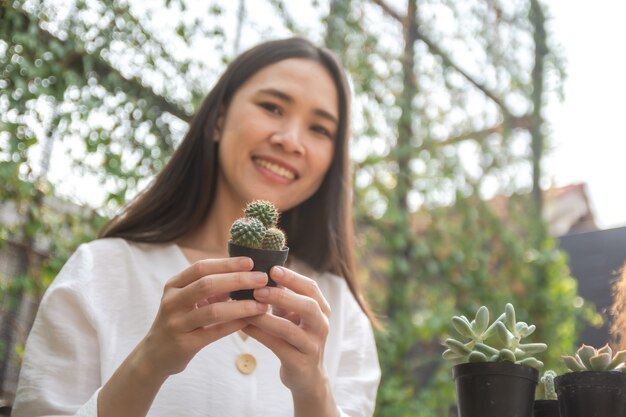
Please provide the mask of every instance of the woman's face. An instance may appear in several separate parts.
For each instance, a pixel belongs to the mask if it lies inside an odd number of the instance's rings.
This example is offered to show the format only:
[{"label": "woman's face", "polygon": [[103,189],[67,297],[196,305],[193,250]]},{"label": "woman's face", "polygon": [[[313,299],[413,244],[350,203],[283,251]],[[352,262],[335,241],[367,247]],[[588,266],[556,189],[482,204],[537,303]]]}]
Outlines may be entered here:
[{"label": "woman's face", "polygon": [[236,92],[224,114],[219,117],[215,140],[220,141],[219,154],[218,198],[230,198],[233,204],[241,205],[255,199],[266,199],[272,201],[282,211],[292,208],[304,201],[318,189],[332,161],[339,119],[337,93],[334,82],[327,70],[316,61],[306,59],[294,58],[277,62],[262,69],[245,82]]}]

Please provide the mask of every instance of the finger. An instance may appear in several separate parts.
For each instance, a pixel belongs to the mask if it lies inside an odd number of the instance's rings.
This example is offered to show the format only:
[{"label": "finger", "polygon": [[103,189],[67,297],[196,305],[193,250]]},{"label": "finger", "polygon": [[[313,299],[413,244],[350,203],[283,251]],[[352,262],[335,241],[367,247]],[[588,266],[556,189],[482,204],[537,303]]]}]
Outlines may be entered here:
[{"label": "finger", "polygon": [[282,362],[287,361],[291,363],[303,363],[298,359],[302,353],[284,340],[279,337],[272,335],[253,325],[248,325],[242,329],[242,331],[270,349]]},{"label": "finger", "polygon": [[293,323],[297,325],[299,325],[301,321],[300,317],[297,313],[291,312],[289,312],[281,317],[292,322]]},{"label": "finger", "polygon": [[277,306],[273,306],[272,309],[272,314],[274,314],[276,316],[283,317],[289,313],[284,309]]},{"label": "finger", "polygon": [[235,272],[205,276],[179,290],[175,297],[182,305],[188,308],[194,307],[198,301],[204,299],[230,293],[232,291],[243,289],[250,289],[259,288],[265,286],[268,280],[267,276],[264,272],[252,271]]},{"label": "finger", "polygon": [[204,276],[219,273],[224,273],[242,271],[249,271],[253,268],[253,263],[251,259],[246,257],[233,257],[231,258],[207,259],[196,262],[168,281],[165,287],[182,288]]},{"label": "finger", "polygon": [[270,315],[258,315],[260,316],[251,317],[245,320],[250,324],[268,334],[276,338],[285,342],[289,345],[306,354],[316,353],[317,350],[312,338],[307,334],[305,330],[286,319]]},{"label": "finger", "polygon": [[315,299],[326,316],[330,317],[331,311],[330,306],[323,295],[316,281],[286,268],[278,266],[274,266],[270,271],[270,277],[278,284],[290,289],[295,292]]},{"label": "finger", "polygon": [[218,323],[212,325],[196,329],[192,334],[192,342],[195,346],[195,349],[198,350],[211,343],[237,331],[241,330],[248,325],[246,321],[242,319]]},{"label": "finger", "polygon": [[315,299],[280,288],[265,287],[254,290],[254,298],[260,302],[276,306],[286,311],[296,313],[302,320],[305,327],[314,331],[319,332],[323,331],[328,328],[328,319]]},{"label": "finger", "polygon": [[223,302],[229,300],[230,298],[229,294],[217,294],[219,295],[211,296],[203,300],[197,301],[195,307],[198,308],[203,307],[203,306],[214,303]]},{"label": "finger", "polygon": [[[272,314],[276,315],[277,316],[283,317],[290,312],[277,306],[272,306]],[[284,287],[279,285],[276,287],[281,288],[286,288]]]},{"label": "finger", "polygon": [[235,302],[230,301],[205,305],[205,306],[193,310],[186,315],[184,320],[183,331],[189,332],[193,330],[218,323],[232,321],[257,315],[266,313],[269,306],[253,300],[243,300]]}]

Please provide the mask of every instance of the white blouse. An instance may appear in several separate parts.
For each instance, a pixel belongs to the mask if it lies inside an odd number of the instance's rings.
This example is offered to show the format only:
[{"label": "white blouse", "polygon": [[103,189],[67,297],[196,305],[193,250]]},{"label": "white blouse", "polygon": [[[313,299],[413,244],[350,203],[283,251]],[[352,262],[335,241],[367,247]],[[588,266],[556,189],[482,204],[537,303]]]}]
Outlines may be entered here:
[{"label": "white blouse", "polygon": [[[179,247],[171,244],[139,244],[116,238],[98,240],[80,246],[68,261],[45,294],[27,342],[12,417],[63,416],[97,417],[97,397],[100,387],[109,379],[120,364],[147,333],[158,310],[165,282],[189,265]],[[184,371],[167,379],[157,395],[148,414],[153,417],[190,416],[224,417],[293,416],[292,393],[281,383],[279,375],[280,362],[271,351],[250,336],[244,340],[236,333],[210,344],[198,353]],[[303,264],[292,261],[290,268],[317,281],[333,312],[331,319],[324,360],[335,399],[342,416],[365,417],[373,414],[380,373],[375,343],[370,323],[359,307],[343,279],[331,274],[315,274]],[[248,374],[239,370],[246,355],[251,355],[256,361],[256,367]]]}]

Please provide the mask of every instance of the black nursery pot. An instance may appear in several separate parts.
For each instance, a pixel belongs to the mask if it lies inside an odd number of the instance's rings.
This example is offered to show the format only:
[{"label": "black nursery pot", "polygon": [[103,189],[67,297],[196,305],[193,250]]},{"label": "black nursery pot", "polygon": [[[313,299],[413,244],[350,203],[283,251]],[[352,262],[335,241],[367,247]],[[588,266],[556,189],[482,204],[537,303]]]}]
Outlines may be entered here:
[{"label": "black nursery pot", "polygon": [[[274,265],[284,266],[290,249],[286,247],[281,250],[271,250],[251,248],[235,244],[229,241],[228,246],[229,257],[244,256],[249,257],[254,261],[253,271],[260,271],[268,274],[268,282],[267,286],[276,286],[276,284],[269,276],[269,271]],[[230,297],[235,300],[253,299],[253,290],[246,289],[231,292]]]},{"label": "black nursery pot", "polygon": [[556,400],[535,400],[533,408],[533,417],[560,417],[558,401]]},{"label": "black nursery pot", "polygon": [[532,417],[535,389],[538,382],[539,372],[534,368],[508,362],[478,362],[476,363],[465,363],[454,366],[452,372],[456,385],[458,417]]},{"label": "black nursery pot", "polygon": [[555,378],[555,386],[558,397],[561,417],[626,417],[626,374],[621,372],[613,371],[597,372],[591,371],[568,372]]}]

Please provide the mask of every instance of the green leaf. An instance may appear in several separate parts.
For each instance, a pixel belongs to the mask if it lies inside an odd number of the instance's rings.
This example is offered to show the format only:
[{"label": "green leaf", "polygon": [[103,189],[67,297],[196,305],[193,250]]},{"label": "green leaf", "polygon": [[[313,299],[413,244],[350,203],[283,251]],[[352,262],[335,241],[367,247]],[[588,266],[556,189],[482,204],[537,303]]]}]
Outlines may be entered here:
[{"label": "green leaf", "polygon": [[496,333],[501,342],[506,346],[510,346],[513,336],[506,327],[503,322],[497,322],[495,328]]},{"label": "green leaf", "polygon": [[446,360],[455,361],[466,357],[466,355],[460,355],[449,349],[445,351],[444,351],[442,355],[442,358]]},{"label": "green leaf", "polygon": [[591,369],[590,359],[597,354],[597,350],[593,347],[584,344],[577,350],[576,355],[579,359],[579,361],[586,369]]},{"label": "green leaf", "polygon": [[576,358],[572,356],[562,356],[562,359],[565,365],[569,370],[574,371],[583,371],[587,369],[585,365],[584,365]]},{"label": "green leaf", "polygon": [[515,354],[510,350],[508,349],[501,349],[498,356],[500,361],[504,361],[515,362],[516,360]]},{"label": "green leaf", "polygon": [[462,316],[454,316],[452,319],[452,323],[457,332],[462,335],[469,338],[473,338],[474,336],[472,331],[471,326],[466,317]]},{"label": "green leaf", "polygon": [[481,352],[473,351],[468,357],[468,362],[472,363],[479,362],[486,362],[488,361],[488,357],[482,353]]},{"label": "green leaf", "polygon": [[488,308],[485,306],[481,306],[477,311],[475,316],[475,320],[476,326],[475,330],[477,334],[482,335],[487,329],[489,325],[489,321],[490,317]]},{"label": "green leaf", "polygon": [[521,335],[522,338],[527,337],[534,333],[536,329],[536,326],[534,325],[529,325],[531,326],[527,326],[524,331]]},{"label": "green leaf", "polygon": [[459,341],[454,339],[449,338],[445,340],[444,344],[451,350],[456,353],[460,355],[466,355],[470,353],[472,351],[466,345]]},{"label": "green leaf", "polygon": [[483,343],[476,343],[473,350],[478,351],[484,353],[484,354],[490,356],[499,354],[499,350],[492,347]]},{"label": "green leaf", "polygon": [[602,348],[598,349],[597,352],[599,354],[605,354],[605,353],[612,357],[613,355],[613,354],[612,350],[608,344],[605,344]]},{"label": "green leaf", "polygon": [[608,369],[617,369],[623,367],[626,360],[626,350],[624,350],[616,353],[608,367]]},{"label": "green leaf", "polygon": [[506,320],[505,318],[506,326],[509,329],[514,330],[516,325],[516,316],[514,307],[511,303],[507,303],[505,307],[505,312]]},{"label": "green leaf", "polygon": [[518,364],[528,366],[536,369],[540,368],[544,366],[543,362],[538,360],[535,358],[526,358],[517,362]]},{"label": "green leaf", "polygon": [[589,359],[590,370],[599,371],[605,371],[608,367],[611,362],[611,356],[607,353],[602,353],[594,356]]},{"label": "green leaf", "polygon": [[533,354],[543,352],[547,350],[547,345],[544,343],[530,343],[526,344],[521,344],[517,347],[520,348],[526,355]]}]

